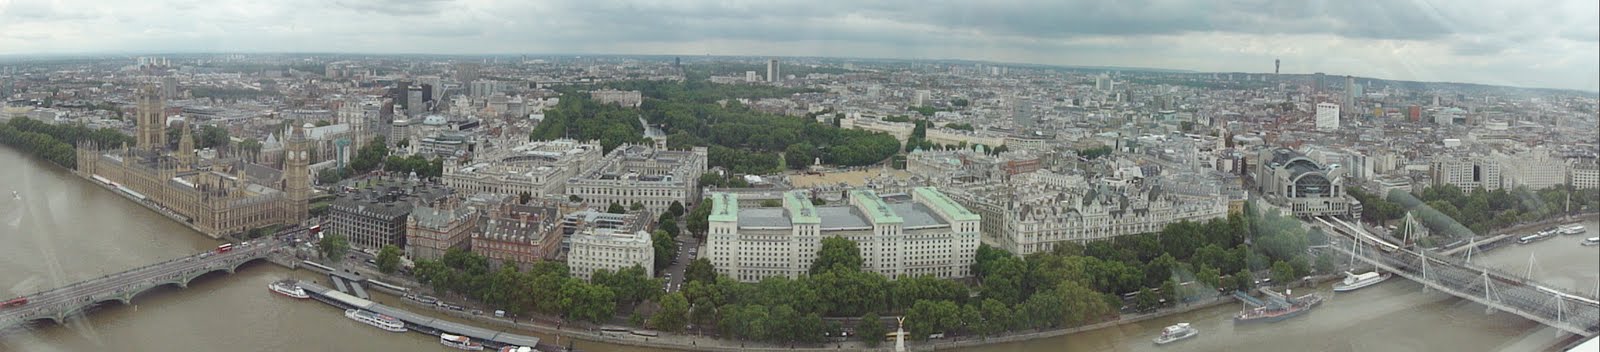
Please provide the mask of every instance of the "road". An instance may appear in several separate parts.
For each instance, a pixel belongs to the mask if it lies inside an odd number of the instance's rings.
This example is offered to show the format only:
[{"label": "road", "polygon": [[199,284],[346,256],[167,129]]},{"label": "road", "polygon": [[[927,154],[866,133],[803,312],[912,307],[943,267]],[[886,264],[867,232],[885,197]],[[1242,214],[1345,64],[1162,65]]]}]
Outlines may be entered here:
[{"label": "road", "polygon": [[678,241],[677,252],[674,254],[676,259],[658,275],[665,279],[664,288],[666,292],[673,292],[680,291],[684,282],[684,277],[688,263],[695,259],[699,253],[699,240],[697,239],[686,230],[679,232],[679,236],[674,239]]}]

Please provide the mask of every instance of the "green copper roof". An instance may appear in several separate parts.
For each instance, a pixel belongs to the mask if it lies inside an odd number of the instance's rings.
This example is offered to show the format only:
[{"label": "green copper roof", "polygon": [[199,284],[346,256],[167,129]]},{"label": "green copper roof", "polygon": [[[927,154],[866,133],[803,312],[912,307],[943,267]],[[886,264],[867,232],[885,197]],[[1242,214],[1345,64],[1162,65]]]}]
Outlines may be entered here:
[{"label": "green copper roof", "polygon": [[784,201],[789,209],[790,219],[791,223],[798,224],[817,224],[821,222],[818,212],[807,196],[805,191],[791,191],[784,194]]},{"label": "green copper roof", "polygon": [[924,199],[928,205],[938,210],[953,221],[963,221],[980,220],[980,216],[974,213],[957,203],[941,192],[934,188],[930,187],[918,187],[913,190],[914,194],[919,198]]},{"label": "green copper roof", "polygon": [[718,222],[737,222],[738,202],[737,195],[730,193],[713,193],[710,197],[712,201],[712,211],[707,221]]},{"label": "green copper roof", "polygon": [[860,206],[862,211],[871,218],[874,224],[896,224],[903,223],[904,219],[897,214],[874,192],[870,190],[856,190],[851,192],[851,195]]}]

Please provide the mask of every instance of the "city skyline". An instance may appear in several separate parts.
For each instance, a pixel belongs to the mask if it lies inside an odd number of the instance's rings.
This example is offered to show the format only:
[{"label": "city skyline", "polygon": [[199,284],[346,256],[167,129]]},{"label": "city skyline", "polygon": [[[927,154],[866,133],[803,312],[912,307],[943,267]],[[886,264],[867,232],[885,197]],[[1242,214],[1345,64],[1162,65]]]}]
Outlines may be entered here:
[{"label": "city skyline", "polygon": [[1284,74],[1330,72],[1408,81],[1449,82],[1600,91],[1600,20],[1595,3],[1550,1],[1537,4],[1436,4],[1421,1],[1376,3],[1339,8],[1324,5],[1233,2],[1222,4],[1180,2],[1168,4],[1028,4],[1008,2],[967,5],[910,3],[830,4],[785,1],[727,5],[706,2],[626,3],[539,2],[534,4],[442,0],[344,1],[329,3],[203,3],[175,0],[130,6],[113,2],[29,3],[0,1],[0,55],[149,52],[315,52],[454,54],[578,53],[596,54],[866,57],[900,59],[956,59],[1053,65],[1141,67],[1212,72],[1272,72],[1274,60],[1282,60]]}]

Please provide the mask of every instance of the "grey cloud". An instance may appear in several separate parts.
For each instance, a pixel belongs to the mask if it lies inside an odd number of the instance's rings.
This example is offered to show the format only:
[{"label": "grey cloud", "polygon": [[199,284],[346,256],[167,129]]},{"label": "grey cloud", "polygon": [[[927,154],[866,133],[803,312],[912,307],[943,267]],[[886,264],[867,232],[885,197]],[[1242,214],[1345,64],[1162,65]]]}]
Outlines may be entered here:
[{"label": "grey cloud", "polygon": [[399,16],[410,16],[431,14],[436,13],[442,9],[446,3],[452,2],[452,0],[335,0],[336,5],[362,12],[368,12]]}]

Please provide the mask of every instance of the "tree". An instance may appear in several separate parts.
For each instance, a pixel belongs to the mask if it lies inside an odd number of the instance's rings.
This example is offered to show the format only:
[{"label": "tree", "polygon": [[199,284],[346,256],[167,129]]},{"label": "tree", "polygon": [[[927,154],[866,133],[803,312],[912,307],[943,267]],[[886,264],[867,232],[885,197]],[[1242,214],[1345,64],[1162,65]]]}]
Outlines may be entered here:
[{"label": "tree", "polygon": [[1116,311],[1116,305],[1109,302],[1120,302],[1115,296],[1098,293],[1088,288],[1070,281],[1060,283],[1053,292],[1061,299],[1061,322],[1069,326],[1076,326],[1095,321],[1112,314]]},{"label": "tree", "polygon": [[686,324],[689,310],[689,304],[687,300],[681,292],[675,292],[664,295],[661,299],[660,308],[655,314],[650,317],[649,323],[652,328],[659,330],[671,332],[678,332],[682,331]]},{"label": "tree", "polygon": [[383,136],[376,136],[370,142],[358,149],[357,154],[351,162],[350,167],[359,173],[364,173],[378,168],[382,166],[389,153],[386,141]]},{"label": "tree", "polygon": [[319,241],[319,249],[324,258],[337,262],[343,259],[346,253],[350,250],[350,246],[345,236],[335,233],[328,233]]},{"label": "tree", "polygon": [[1330,255],[1318,255],[1315,261],[1315,270],[1321,274],[1330,274],[1337,270],[1333,257]]},{"label": "tree", "polygon": [[399,248],[393,245],[384,245],[380,251],[375,261],[377,266],[380,271],[386,274],[392,273],[399,268],[402,252]]},{"label": "tree", "polygon": [[677,245],[671,234],[667,231],[660,229],[656,229],[652,234],[652,245],[654,252],[654,261],[653,265],[655,270],[658,271],[665,269],[670,264],[677,252]]},{"label": "tree", "polygon": [[675,217],[682,217],[685,213],[685,208],[681,202],[674,200],[670,205],[668,209],[668,213]]},{"label": "tree", "polygon": [[579,279],[569,277],[561,286],[556,298],[558,311],[564,312],[566,316],[579,320],[584,320],[595,323],[601,323],[611,317],[615,309],[614,294],[611,290],[603,286],[583,282]]},{"label": "tree", "polygon": [[712,263],[706,257],[699,257],[689,262],[685,270],[684,279],[689,282],[695,282],[714,283],[716,279],[716,273]]},{"label": "tree", "polygon": [[621,205],[614,202],[609,205],[607,209],[607,213],[618,214],[624,214],[628,211]]},{"label": "tree", "polygon": [[582,202],[583,200],[584,199],[576,195],[569,195],[568,199],[572,202]]},{"label": "tree", "polygon": [[633,202],[629,207],[629,211],[635,211],[633,212],[641,211],[646,209],[645,205],[639,202]]},{"label": "tree", "polygon": [[638,265],[633,266],[619,270],[614,273],[608,270],[599,270],[591,275],[591,283],[606,288],[612,293],[617,305],[629,306],[643,301],[655,299],[661,294],[661,280],[648,277],[642,267]]},{"label": "tree", "polygon": [[1135,297],[1135,305],[1142,311],[1146,311],[1156,309],[1160,304],[1160,297],[1153,291],[1147,287],[1139,290]]},{"label": "tree", "polygon": [[1295,256],[1289,262],[1289,263],[1294,272],[1295,277],[1301,277],[1309,275],[1311,272],[1311,263],[1305,254]]},{"label": "tree", "polygon": [[792,144],[786,147],[784,154],[785,163],[788,168],[797,170],[807,168],[813,161],[814,153],[816,148],[809,143],[801,143],[797,144]]},{"label": "tree", "polygon": [[[518,204],[528,204],[532,197],[531,193],[526,191],[518,193]],[[576,195],[571,196],[576,198]]]},{"label": "tree", "polygon": [[781,207],[782,205],[781,201],[774,199],[767,199],[760,202],[760,207]]},{"label": "tree", "polygon": [[885,326],[876,313],[869,312],[862,316],[860,321],[857,325],[855,330],[858,337],[862,338],[864,343],[869,347],[877,347],[887,333]]},{"label": "tree", "polygon": [[841,270],[854,271],[859,271],[862,263],[861,252],[855,242],[839,236],[822,239],[817,256],[810,269],[810,273],[814,275],[827,271]]},{"label": "tree", "polygon": [[947,331],[959,326],[960,308],[954,302],[946,301],[929,301],[925,300],[916,302],[906,313],[906,320],[911,339],[922,340],[934,333]]},{"label": "tree", "polygon": [[1254,279],[1250,272],[1246,269],[1242,269],[1230,277],[1234,280],[1232,286],[1235,290],[1242,291],[1248,291],[1254,287]]},{"label": "tree", "polygon": [[686,227],[692,234],[701,235],[705,233],[708,229],[709,224],[708,219],[711,213],[711,198],[705,198],[691,211],[686,221]]},{"label": "tree", "polygon": [[1006,330],[1012,325],[1013,317],[1013,310],[1008,306],[998,300],[990,299],[981,301],[979,309],[981,315],[984,322],[976,332],[983,336],[991,336]]},{"label": "tree", "polygon": [[1293,281],[1296,277],[1294,268],[1287,262],[1279,260],[1273,263],[1271,267],[1271,276],[1274,282],[1281,285]]},{"label": "tree", "polygon": [[1219,270],[1208,265],[1202,264],[1196,274],[1196,280],[1209,288],[1218,288],[1223,287],[1220,278],[1220,272]]}]

